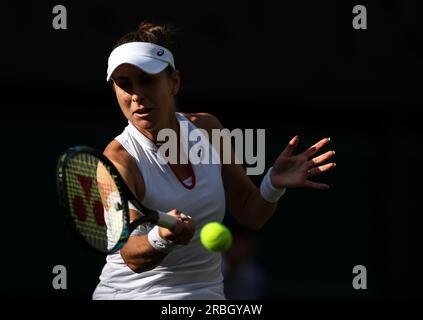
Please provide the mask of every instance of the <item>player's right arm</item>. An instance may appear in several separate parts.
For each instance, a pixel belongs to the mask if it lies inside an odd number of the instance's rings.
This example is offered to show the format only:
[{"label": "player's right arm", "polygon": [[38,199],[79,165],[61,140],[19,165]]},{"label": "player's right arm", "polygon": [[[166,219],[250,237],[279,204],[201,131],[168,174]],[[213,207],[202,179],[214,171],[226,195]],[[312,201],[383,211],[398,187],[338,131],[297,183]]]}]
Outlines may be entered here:
[{"label": "player's right arm", "polygon": [[[120,251],[121,256],[130,269],[136,272],[142,272],[153,269],[164,259],[166,253],[158,251],[152,247],[148,240],[147,235],[130,236],[124,247]],[[133,158],[118,141],[114,140],[105,149],[104,154],[116,167],[129,188],[141,202],[145,193],[145,185],[142,177]],[[163,228],[159,228],[159,233],[162,238],[169,240],[176,244],[188,244],[195,232],[195,225],[194,221],[179,218],[177,224],[170,229]],[[131,221],[139,217],[139,213],[137,211],[130,209],[130,219]],[[176,210],[173,210],[168,213],[179,217],[180,213]]]}]

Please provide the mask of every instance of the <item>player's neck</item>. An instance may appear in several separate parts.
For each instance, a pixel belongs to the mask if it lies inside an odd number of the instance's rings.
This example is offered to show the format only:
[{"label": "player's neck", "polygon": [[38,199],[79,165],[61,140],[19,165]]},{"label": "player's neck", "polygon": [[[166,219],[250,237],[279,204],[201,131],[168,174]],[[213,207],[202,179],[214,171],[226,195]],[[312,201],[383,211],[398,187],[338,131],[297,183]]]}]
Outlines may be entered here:
[{"label": "player's neck", "polygon": [[178,142],[180,138],[180,134],[179,129],[180,131],[179,123],[174,113],[173,112],[168,119],[164,119],[154,130],[146,130],[142,133],[158,147],[164,143],[166,142],[164,141],[158,141],[157,136],[158,138],[159,132],[163,129],[170,129],[177,133],[176,134],[178,138]]}]

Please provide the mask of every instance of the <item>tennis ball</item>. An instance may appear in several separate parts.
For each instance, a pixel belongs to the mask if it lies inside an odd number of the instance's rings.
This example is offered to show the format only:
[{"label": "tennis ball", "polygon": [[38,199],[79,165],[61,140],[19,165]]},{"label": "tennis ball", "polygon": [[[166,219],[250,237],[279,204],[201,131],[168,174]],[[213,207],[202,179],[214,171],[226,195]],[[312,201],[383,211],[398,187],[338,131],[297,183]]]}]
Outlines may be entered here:
[{"label": "tennis ball", "polygon": [[212,251],[222,252],[228,250],[232,244],[232,235],[229,229],[222,224],[218,222],[210,222],[202,227],[200,234],[201,241],[205,248]]}]

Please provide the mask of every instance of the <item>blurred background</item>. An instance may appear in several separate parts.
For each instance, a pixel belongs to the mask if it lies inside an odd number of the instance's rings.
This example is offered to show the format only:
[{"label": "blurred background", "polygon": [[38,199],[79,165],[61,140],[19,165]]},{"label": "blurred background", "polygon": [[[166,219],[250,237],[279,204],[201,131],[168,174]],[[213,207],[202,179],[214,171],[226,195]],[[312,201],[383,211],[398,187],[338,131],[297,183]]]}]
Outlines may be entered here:
[{"label": "blurred background", "polygon": [[[5,2],[0,12],[2,113],[0,117],[2,185],[2,253],[0,294],[5,297],[58,298],[90,299],[106,257],[87,252],[72,238],[57,202],[55,179],[55,167],[59,154],[71,146],[81,144],[103,149],[127,124],[105,79],[108,54],[119,37],[135,29],[141,20],[175,24],[179,29],[179,47],[174,59],[184,78],[178,104],[182,112],[212,112],[228,128],[266,128],[266,165],[267,169],[294,134],[300,134],[300,152],[320,138],[329,136],[336,151],[337,167],[332,173],[314,179],[331,184],[330,191],[288,190],[271,221],[259,233],[243,229],[228,215],[224,221],[234,232],[234,246],[225,256],[224,267],[227,297],[231,299],[410,299],[421,298],[421,187],[421,112],[423,96],[421,88],[423,26],[417,1],[293,1],[280,3],[261,1],[142,1],[132,2],[123,0],[116,2],[93,1],[75,2]],[[366,5],[368,18],[367,30],[352,29],[352,9],[356,4]],[[54,290],[52,285],[54,265],[64,265],[67,269],[67,290]],[[67,8],[67,30],[54,30],[52,9],[59,3]],[[367,268],[367,290],[355,290],[352,284],[356,264]],[[252,176],[258,186],[262,176]]]}]

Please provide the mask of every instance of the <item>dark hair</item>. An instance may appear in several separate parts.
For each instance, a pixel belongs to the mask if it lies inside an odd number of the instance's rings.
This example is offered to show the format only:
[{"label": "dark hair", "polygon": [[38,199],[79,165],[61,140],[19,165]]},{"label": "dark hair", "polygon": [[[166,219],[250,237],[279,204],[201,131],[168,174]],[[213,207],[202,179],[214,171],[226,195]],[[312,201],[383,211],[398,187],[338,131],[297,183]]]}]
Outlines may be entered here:
[{"label": "dark hair", "polygon": [[[116,43],[113,49],[117,47],[126,43],[135,42],[147,42],[159,45],[166,48],[171,51],[176,61],[175,54],[177,48],[176,43],[176,29],[174,26],[167,24],[155,24],[151,22],[143,21],[139,25],[137,30],[128,33],[121,37]],[[173,71],[172,67],[169,65],[166,69],[167,73],[172,73]]]}]

